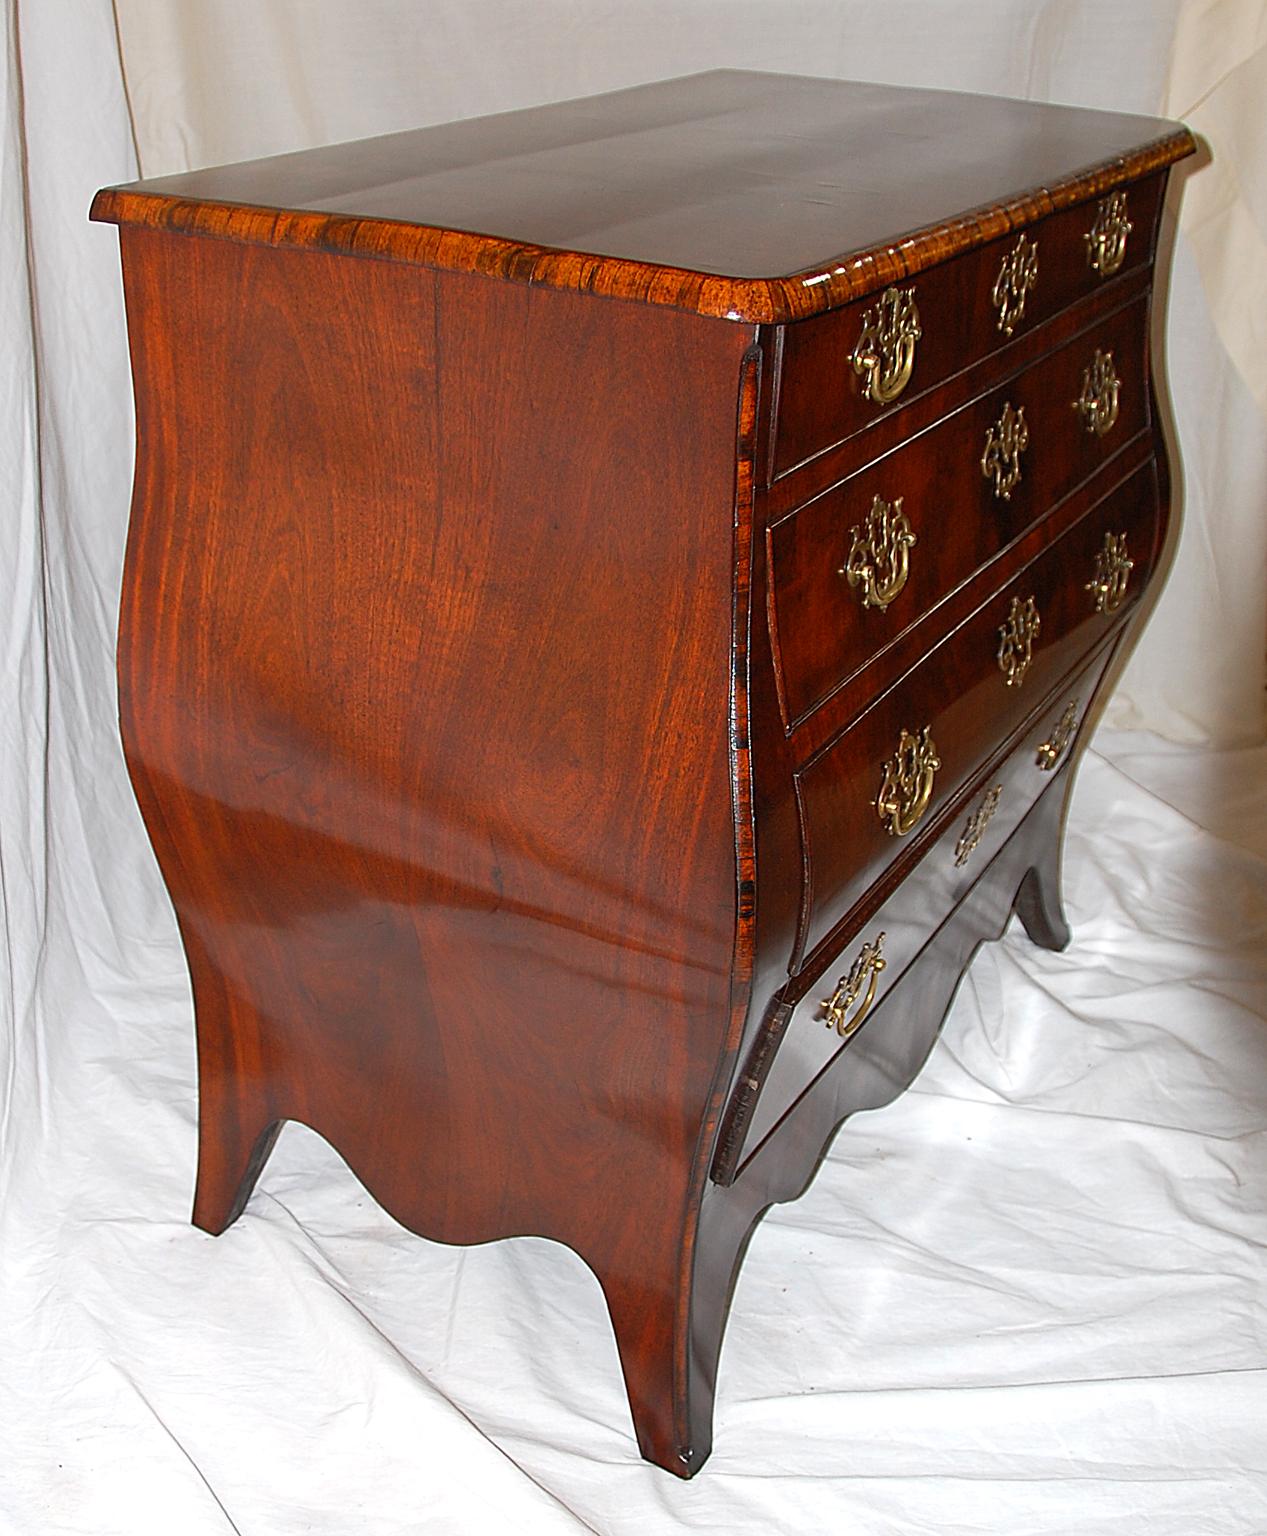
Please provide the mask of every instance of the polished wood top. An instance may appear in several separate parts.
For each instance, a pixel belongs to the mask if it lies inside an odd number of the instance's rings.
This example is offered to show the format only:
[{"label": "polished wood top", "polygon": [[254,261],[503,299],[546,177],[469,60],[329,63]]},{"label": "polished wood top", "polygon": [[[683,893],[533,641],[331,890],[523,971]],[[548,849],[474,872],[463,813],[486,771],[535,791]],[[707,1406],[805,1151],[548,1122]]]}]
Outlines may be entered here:
[{"label": "polished wood top", "polygon": [[147,224],[263,244],[316,247],[659,303],[738,320],[775,322],[824,311],[1048,213],[1179,159],[1196,147],[1188,130],[1168,121],[973,95],[734,70],[719,70],[602,95],[131,184],[99,193],[91,215],[98,220]]}]

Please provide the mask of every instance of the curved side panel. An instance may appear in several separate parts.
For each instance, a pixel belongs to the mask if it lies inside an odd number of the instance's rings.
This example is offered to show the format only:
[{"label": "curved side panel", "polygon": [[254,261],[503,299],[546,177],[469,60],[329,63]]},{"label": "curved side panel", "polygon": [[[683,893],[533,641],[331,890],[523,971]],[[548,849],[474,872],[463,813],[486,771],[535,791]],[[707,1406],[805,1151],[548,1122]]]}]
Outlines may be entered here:
[{"label": "curved side panel", "polygon": [[325,1135],[395,1218],[433,1239],[466,1243],[531,1232],[569,1244],[596,1270],[608,1298],[645,1451],[672,1458],[690,1211],[707,1153],[700,1141],[731,1021],[737,854],[726,709],[731,671],[736,382],[751,332],[694,316],[395,265],[128,229],[122,232],[138,414],[138,461],[118,645],[121,724],[132,779],[181,927],[196,994],[201,1109],[196,1222],[218,1231],[238,1214],[281,1120],[296,1117]]}]

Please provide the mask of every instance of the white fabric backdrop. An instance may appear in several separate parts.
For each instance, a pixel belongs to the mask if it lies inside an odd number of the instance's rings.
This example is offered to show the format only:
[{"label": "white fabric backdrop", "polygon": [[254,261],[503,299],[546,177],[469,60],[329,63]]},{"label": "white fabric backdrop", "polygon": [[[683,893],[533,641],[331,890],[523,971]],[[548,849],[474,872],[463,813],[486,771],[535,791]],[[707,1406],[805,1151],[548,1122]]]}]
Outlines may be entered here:
[{"label": "white fabric backdrop", "polygon": [[1240,1533],[1267,1532],[1267,974],[1267,748],[1192,751],[1140,732],[1106,737],[1083,773],[1070,830],[1072,950],[1052,958],[1013,935],[980,955],[931,1064],[912,1094],[845,1130],[809,1196],[772,1214],[752,1242],[723,1359],[717,1451],[700,1479],[686,1487],[637,1462],[597,1283],[563,1250],[529,1238],[461,1252],[410,1238],[383,1216],[317,1136],[289,1128],[242,1221],[216,1241],[190,1228],[195,1102],[190,996],[174,924],[127,787],[115,734],[111,649],[131,463],[130,404],[114,231],[84,222],[95,187],[135,175],[133,122],[147,173],[337,139],[727,63],[920,82],[1186,115],[1213,140],[1215,165],[1187,188],[1193,229],[1177,250],[1169,347],[1190,504],[1181,563],[1120,697],[1117,715],[1182,739],[1246,740],[1261,722],[1264,506],[1262,302],[1266,167],[1259,114],[1267,7],[1252,3],[871,3],[630,5],[298,0],[117,0],[124,74],[111,0],[7,0],[0,190],[4,517],[0,901],[7,980],[0,997],[0,1533],[554,1532],[707,1530]]}]

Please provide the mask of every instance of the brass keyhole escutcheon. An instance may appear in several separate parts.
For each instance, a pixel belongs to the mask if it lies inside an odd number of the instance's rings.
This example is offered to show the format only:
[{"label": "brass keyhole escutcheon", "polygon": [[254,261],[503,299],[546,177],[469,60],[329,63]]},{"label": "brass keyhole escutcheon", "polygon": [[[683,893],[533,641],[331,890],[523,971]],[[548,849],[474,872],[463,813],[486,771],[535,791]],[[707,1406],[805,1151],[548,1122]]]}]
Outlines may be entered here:
[{"label": "brass keyhole escutcheon", "polygon": [[1043,772],[1051,772],[1062,759],[1076,732],[1078,724],[1078,705],[1076,701],[1070,701],[1048,738],[1039,745],[1036,754],[1036,765]]},{"label": "brass keyhole escutcheon", "polygon": [[1081,415],[1086,432],[1103,438],[1118,420],[1121,383],[1116,371],[1111,352],[1103,352],[1097,348],[1092,361],[1084,371],[1080,396],[1072,404]]},{"label": "brass keyhole escutcheon", "polygon": [[914,367],[916,344],[922,334],[914,288],[903,290],[890,286],[875,304],[862,314],[862,329],[852,355],[854,372],[864,379],[863,392],[874,403],[884,405],[896,400],[909,383]]},{"label": "brass keyhole escutcheon", "polygon": [[862,607],[884,610],[903,590],[909,575],[909,551],[917,541],[904,510],[901,496],[891,503],[876,495],[865,522],[850,529],[850,547],[848,557],[838,573],[847,579],[850,588],[861,588]]},{"label": "brass keyhole escutcheon", "polygon": [[882,930],[873,943],[865,943],[846,975],[839,980],[831,996],[821,1002],[826,1026],[834,1029],[842,1039],[847,1039],[861,1026],[875,1001],[880,973],[886,968],[883,947],[886,935]]},{"label": "brass keyhole escutcheon", "polygon": [[993,480],[993,493],[996,498],[1010,500],[1012,492],[1021,479],[1021,456],[1029,444],[1029,433],[1024,414],[1024,406],[1017,410],[1008,402],[1004,406],[1000,419],[989,428],[980,464],[984,478]]},{"label": "brass keyhole escutcheon", "polygon": [[1125,599],[1129,577],[1134,564],[1127,552],[1126,532],[1116,534],[1107,532],[1103,545],[1096,557],[1093,578],[1084,586],[1093,596],[1095,612],[1111,614],[1117,611]]},{"label": "brass keyhole escutcheon", "polygon": [[1123,191],[1117,191],[1098,203],[1095,219],[1089,232],[1083,236],[1087,249],[1087,257],[1090,267],[1102,278],[1115,274],[1122,266],[1132,225],[1127,216],[1127,194]]},{"label": "brass keyhole escutcheon", "polygon": [[1033,644],[1041,629],[1041,619],[1033,596],[1023,600],[1015,596],[1011,598],[1007,619],[999,630],[998,664],[1008,687],[1020,687],[1032,660]]},{"label": "brass keyhole escutcheon", "polygon": [[956,844],[954,862],[957,867],[964,866],[979,844],[998,808],[1002,793],[1002,784],[996,784],[985,796],[979,808],[969,818],[964,830]]},{"label": "brass keyhole escutcheon", "polygon": [[1036,242],[1031,242],[1026,234],[1022,234],[1016,246],[1005,256],[991,293],[992,304],[999,312],[997,328],[1006,337],[1011,337],[1024,312],[1027,295],[1035,287],[1038,273],[1038,252]]},{"label": "brass keyhole escutcheon", "polygon": [[931,737],[931,726],[926,726],[917,735],[901,729],[897,751],[884,763],[880,791],[874,803],[879,817],[890,835],[903,836],[912,831],[927,809],[932,797],[935,775],[941,765],[936,746]]}]

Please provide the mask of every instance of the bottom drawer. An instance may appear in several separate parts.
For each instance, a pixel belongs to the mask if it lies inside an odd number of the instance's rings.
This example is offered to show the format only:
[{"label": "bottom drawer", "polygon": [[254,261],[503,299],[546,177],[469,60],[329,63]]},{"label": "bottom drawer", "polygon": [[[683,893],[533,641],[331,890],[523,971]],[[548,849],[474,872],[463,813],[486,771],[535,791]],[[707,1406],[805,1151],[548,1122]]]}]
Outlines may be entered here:
[{"label": "bottom drawer", "polygon": [[957,811],[910,876],[851,936],[829,967],[820,973],[787,1018],[781,1040],[758,1042],[757,1051],[770,1064],[756,1093],[746,1101],[747,1129],[735,1125],[724,1139],[748,1157],[865,1025],[866,1019],[981,875],[1000,848],[1069,760],[1087,709],[1112,652],[1111,644],[1063,687],[1051,695],[1036,720],[960,801]]}]

